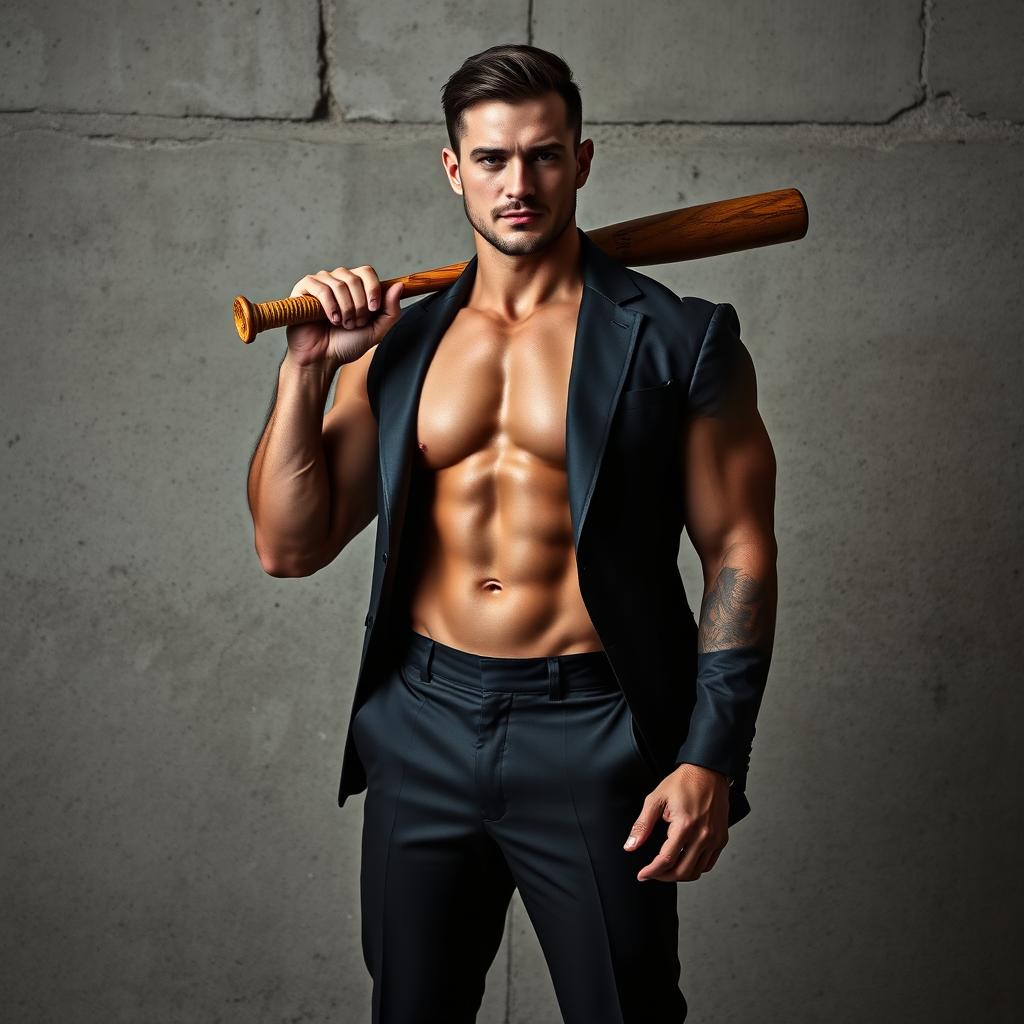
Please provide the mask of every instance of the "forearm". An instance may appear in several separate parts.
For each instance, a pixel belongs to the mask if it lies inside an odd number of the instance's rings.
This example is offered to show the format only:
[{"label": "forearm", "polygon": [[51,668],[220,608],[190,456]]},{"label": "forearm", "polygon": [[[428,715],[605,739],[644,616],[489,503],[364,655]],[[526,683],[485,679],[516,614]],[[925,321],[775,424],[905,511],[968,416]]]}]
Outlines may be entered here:
[{"label": "forearm", "polygon": [[248,500],[254,526],[256,549],[262,565],[272,575],[305,575],[316,568],[316,559],[325,546],[329,527],[331,494],[322,438],[325,401],[339,364],[336,360],[304,367],[295,363],[289,351],[280,365],[275,403],[250,465],[248,481]]},{"label": "forearm", "polygon": [[700,614],[697,651],[703,653],[735,647],[757,646],[770,652],[773,647],[777,601],[776,547],[773,537],[759,536],[735,542],[726,547],[716,563],[705,569],[705,585]]},{"label": "forearm", "polygon": [[705,568],[705,590],[701,608],[697,642],[698,658],[695,705],[687,738],[677,754],[676,763],[694,763],[716,770],[734,779],[745,778],[756,720],[767,679],[773,649],[777,600],[776,550],[774,538],[766,536],[739,541],[726,548],[716,563]]}]

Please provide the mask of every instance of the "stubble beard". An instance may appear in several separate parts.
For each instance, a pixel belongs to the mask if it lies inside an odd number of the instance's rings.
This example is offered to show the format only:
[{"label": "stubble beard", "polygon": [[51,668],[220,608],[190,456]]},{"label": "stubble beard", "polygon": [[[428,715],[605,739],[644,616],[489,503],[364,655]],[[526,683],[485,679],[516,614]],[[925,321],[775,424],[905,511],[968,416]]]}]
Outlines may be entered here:
[{"label": "stubble beard", "polygon": [[538,234],[526,231],[505,235],[498,234],[487,219],[474,216],[470,210],[464,193],[462,197],[465,216],[472,227],[496,249],[503,254],[511,256],[528,255],[543,251],[559,238],[574,218],[577,204],[577,195],[574,189],[570,206],[562,222]]}]

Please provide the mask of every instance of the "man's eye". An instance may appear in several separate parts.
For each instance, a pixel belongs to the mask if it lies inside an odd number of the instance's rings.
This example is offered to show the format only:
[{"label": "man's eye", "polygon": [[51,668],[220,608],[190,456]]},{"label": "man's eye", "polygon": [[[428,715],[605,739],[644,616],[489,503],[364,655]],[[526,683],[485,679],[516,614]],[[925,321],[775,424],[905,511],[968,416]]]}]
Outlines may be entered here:
[{"label": "man's eye", "polygon": [[[557,159],[557,154],[551,151],[546,151],[537,155],[541,157],[551,158],[543,162],[551,162]],[[480,158],[480,162],[486,165],[491,166],[487,161],[495,161],[500,162],[500,158],[492,156],[487,156]]]}]

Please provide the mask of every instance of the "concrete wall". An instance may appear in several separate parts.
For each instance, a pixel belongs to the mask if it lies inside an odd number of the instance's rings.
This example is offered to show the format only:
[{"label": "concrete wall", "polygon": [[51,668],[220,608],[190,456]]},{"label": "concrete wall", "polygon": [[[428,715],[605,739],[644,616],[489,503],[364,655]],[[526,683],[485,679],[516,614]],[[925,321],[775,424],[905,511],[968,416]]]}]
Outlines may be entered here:
[{"label": "concrete wall", "polygon": [[[647,270],[679,292],[734,303],[758,369],[760,406],[778,455],[779,622],[774,666],[755,742],[748,794],[754,807],[711,874],[678,888],[683,983],[694,1024],[1011,1021],[1022,947],[1019,873],[1022,616],[1022,208],[1024,197],[1023,5],[1009,0],[814,0],[610,3],[275,0],[147,4],[14,0],[0,23],[0,183],[4,231],[0,462],[3,578],[0,739],[2,1020],[21,1023],[368,1022],[370,986],[360,955],[358,891],[361,797],[336,807],[337,778],[369,587],[372,529],[313,578],[271,579],[256,560],[243,484],[286,342],[278,330],[243,348],[230,322],[231,297],[277,298],[307,271],[370,261],[384,276],[467,258],[473,250],[460,202],[442,180],[440,86],[465,57],[499,41],[532,42],[565,55],[583,88],[585,127],[597,154],[577,215],[583,229],[678,206],[788,186],[800,187],[810,205],[810,234],[800,243]],[[551,983],[527,915],[516,897],[479,1020],[486,1024],[558,1021]],[[686,544],[681,559],[689,594],[700,600],[699,565]]]}]

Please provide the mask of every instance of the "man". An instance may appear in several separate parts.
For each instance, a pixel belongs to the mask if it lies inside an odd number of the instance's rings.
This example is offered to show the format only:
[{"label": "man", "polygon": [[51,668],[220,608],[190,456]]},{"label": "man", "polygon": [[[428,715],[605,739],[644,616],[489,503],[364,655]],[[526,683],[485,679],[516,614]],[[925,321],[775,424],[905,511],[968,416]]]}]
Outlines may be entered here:
[{"label": "man", "polygon": [[[684,297],[604,256],[575,225],[576,193],[589,177],[594,142],[582,141],[579,93],[563,60],[533,46],[497,46],[469,58],[443,88],[449,138],[442,164],[473,228],[476,255],[454,286],[400,310],[400,283],[386,292],[370,266],[307,275],[291,293],[315,295],[332,321],[291,327],[272,412],[251,464],[249,490],[258,556],[271,576],[306,576],[326,565],[378,515],[378,538],[366,635],[338,802],[365,786],[361,887],[364,957],[374,980],[373,1023],[473,1022],[501,936],[510,894],[517,887],[540,940],[566,1022],[683,1021],[674,886],[643,884],[694,880],[714,867],[734,822],[746,814],[746,761],[773,643],[776,598],[773,451],[757,409],[754,371],[731,306]],[[684,597],[674,556],[683,522],[703,563],[706,584],[698,634]],[[333,407],[323,416],[327,391],[341,367]]]}]

